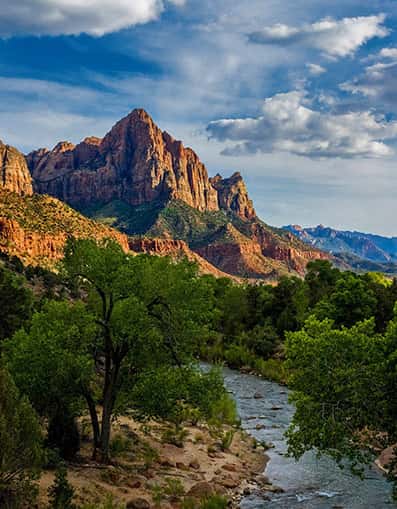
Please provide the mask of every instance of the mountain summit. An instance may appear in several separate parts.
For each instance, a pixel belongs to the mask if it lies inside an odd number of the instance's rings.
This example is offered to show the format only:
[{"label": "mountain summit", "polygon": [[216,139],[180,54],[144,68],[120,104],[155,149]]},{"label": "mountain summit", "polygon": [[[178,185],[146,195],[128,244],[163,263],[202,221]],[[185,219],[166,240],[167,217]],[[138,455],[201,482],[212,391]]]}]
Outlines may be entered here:
[{"label": "mountain summit", "polygon": [[224,180],[219,176],[210,181],[206,168],[195,152],[175,139],[166,132],[159,129],[148,114],[143,109],[136,109],[116,124],[103,139],[91,137],[87,138],[76,146],[68,142],[58,143],[53,150],[41,149],[28,154],[27,159],[38,192],[53,195],[79,209],[83,209],[94,203],[107,203],[113,200],[121,200],[134,207],[155,202],[166,202],[170,200],[180,200],[201,212],[232,208],[240,216],[250,218],[256,216],[240,174],[234,174],[232,178]]}]

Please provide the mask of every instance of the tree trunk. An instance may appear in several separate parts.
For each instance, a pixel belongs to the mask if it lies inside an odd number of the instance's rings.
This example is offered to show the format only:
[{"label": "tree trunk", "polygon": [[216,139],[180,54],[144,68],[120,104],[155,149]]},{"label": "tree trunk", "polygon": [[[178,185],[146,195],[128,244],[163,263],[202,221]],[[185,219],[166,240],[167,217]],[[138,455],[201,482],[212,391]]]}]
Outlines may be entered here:
[{"label": "tree trunk", "polygon": [[95,403],[89,391],[84,390],[84,394],[89,410],[90,414],[93,436],[94,447],[93,450],[93,459],[96,460],[98,459],[98,450],[100,446],[100,430],[98,417]]},{"label": "tree trunk", "polygon": [[109,448],[111,432],[111,422],[116,396],[116,389],[120,366],[120,362],[115,362],[112,367],[105,393],[103,399],[103,407],[101,429],[99,459],[101,463],[109,463],[110,459],[109,452]]}]

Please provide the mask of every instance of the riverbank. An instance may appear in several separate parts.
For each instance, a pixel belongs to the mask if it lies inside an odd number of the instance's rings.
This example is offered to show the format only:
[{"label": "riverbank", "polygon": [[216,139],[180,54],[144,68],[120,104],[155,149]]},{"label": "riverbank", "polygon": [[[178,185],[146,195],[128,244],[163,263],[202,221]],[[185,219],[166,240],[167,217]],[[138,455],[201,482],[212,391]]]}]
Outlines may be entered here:
[{"label": "riverbank", "polygon": [[[147,509],[157,507],[164,509],[180,509],[184,499],[193,499],[197,501],[211,495],[217,494],[226,498],[236,508],[243,493],[248,493],[255,487],[257,477],[264,472],[267,461],[267,457],[262,446],[258,445],[255,439],[243,431],[228,427],[222,429],[224,440],[206,425],[191,426],[184,428],[183,446],[178,446],[172,443],[175,439],[169,429],[163,424],[153,422],[143,425],[131,419],[122,417],[113,426],[112,455],[114,459],[112,465],[104,466],[91,461],[91,441],[88,435],[84,436],[84,430],[89,428],[84,420],[81,424],[84,439],[78,461],[68,465],[68,478],[76,493],[76,503],[82,505],[90,503],[98,505],[111,496],[115,503],[128,508]],[[47,491],[54,479],[54,471],[45,471],[40,479],[40,503],[45,506],[47,502]]]}]

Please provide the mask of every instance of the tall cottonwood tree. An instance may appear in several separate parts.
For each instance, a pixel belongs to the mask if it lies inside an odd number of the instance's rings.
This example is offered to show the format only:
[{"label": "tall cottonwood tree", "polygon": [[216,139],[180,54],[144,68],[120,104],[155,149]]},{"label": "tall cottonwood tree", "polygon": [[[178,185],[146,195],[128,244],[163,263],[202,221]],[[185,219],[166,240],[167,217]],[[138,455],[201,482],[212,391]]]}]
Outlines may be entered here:
[{"label": "tall cottonwood tree", "polygon": [[121,405],[121,394],[125,397],[126,387],[132,387],[135,379],[150,365],[182,365],[192,360],[193,344],[209,315],[204,285],[200,283],[195,266],[185,261],[176,263],[166,258],[126,255],[116,243],[108,241],[101,245],[87,240],[69,243],[65,252],[64,269],[69,278],[79,285],[81,291],[87,293],[87,312],[94,316],[99,331],[95,341],[90,346],[97,374],[100,374],[102,414],[100,420],[95,410],[95,398],[87,386],[85,395],[89,407],[94,431],[94,457],[106,463],[109,459],[109,444],[112,418],[116,407]]}]

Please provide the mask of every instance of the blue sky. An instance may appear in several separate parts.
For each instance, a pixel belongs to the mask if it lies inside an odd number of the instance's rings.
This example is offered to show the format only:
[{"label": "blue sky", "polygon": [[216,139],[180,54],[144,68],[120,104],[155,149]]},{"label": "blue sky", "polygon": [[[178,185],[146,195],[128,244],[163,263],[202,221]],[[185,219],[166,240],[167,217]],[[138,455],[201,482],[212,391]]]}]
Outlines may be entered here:
[{"label": "blue sky", "polygon": [[196,150],[212,174],[219,172],[227,176],[237,169],[244,175],[259,215],[272,225],[295,223],[306,225],[321,223],[336,227],[397,235],[397,142],[397,2],[393,0],[239,0],[50,0],[0,0],[0,138],[26,152],[42,146],[52,147],[59,140],[78,141],[89,135],[103,136],[117,120],[136,107],[144,107],[160,126]]}]

